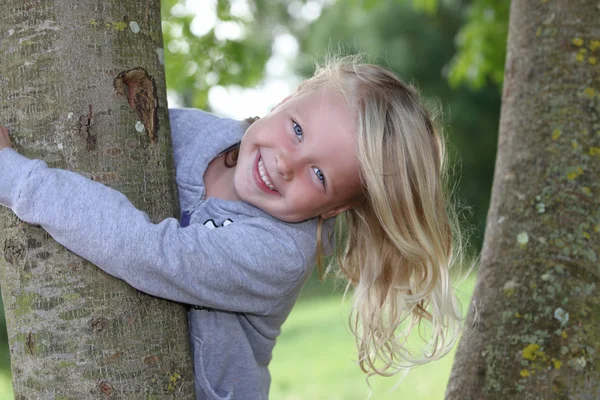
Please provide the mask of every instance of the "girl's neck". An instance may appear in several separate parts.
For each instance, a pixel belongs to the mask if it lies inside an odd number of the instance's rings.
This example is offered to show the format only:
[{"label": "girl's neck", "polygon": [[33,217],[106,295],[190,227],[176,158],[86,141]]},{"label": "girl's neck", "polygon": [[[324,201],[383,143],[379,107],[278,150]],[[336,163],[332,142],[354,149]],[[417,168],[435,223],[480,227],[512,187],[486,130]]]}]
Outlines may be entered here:
[{"label": "girl's neck", "polygon": [[235,167],[227,167],[225,164],[225,154],[218,156],[211,161],[208,166],[203,177],[205,188],[205,198],[213,197],[228,200],[237,201],[239,199],[234,189],[234,181]]}]

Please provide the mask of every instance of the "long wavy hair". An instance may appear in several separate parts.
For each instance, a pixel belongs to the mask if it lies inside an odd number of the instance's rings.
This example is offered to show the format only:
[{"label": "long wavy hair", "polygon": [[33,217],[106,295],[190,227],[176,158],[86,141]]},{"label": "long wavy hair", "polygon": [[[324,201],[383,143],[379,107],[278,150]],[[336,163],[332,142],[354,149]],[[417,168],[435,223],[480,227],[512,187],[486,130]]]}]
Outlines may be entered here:
[{"label": "long wavy hair", "polygon": [[[360,368],[369,375],[392,375],[403,369],[439,358],[451,350],[460,333],[462,313],[450,279],[450,266],[461,263],[464,245],[447,185],[447,158],[445,141],[415,89],[401,81],[396,75],[379,66],[362,63],[361,55],[330,59],[318,67],[313,77],[300,85],[297,93],[326,87],[338,90],[356,115],[357,150],[360,175],[365,201],[338,217],[336,229],[336,255],[327,270],[338,268],[347,280],[353,299],[350,327],[356,339]],[[408,346],[407,337],[416,329],[424,342],[416,355]],[[322,240],[318,237],[318,260],[323,258]]]}]

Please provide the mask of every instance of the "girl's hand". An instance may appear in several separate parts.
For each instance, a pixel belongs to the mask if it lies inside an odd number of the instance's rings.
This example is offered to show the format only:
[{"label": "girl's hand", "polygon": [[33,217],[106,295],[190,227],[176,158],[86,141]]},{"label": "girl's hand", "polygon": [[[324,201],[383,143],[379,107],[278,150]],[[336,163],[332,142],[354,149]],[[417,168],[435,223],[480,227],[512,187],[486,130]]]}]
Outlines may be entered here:
[{"label": "girl's hand", "polygon": [[9,133],[8,129],[1,125],[0,126],[0,151],[4,149],[5,148],[12,148],[12,144],[11,141],[9,137]]}]

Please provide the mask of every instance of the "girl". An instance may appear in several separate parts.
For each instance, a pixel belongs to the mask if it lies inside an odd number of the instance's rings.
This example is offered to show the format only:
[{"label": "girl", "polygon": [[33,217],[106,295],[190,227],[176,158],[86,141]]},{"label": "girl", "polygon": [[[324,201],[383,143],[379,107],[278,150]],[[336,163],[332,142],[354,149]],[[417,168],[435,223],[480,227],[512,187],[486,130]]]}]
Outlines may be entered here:
[{"label": "girl", "polygon": [[[277,336],[315,262],[333,250],[329,238],[337,216],[344,212],[348,237],[338,235],[337,262],[355,292],[352,328],[357,339],[359,365],[368,374],[392,375],[403,367],[441,357],[452,347],[461,317],[448,276],[455,254],[453,243],[459,245],[444,191],[445,144],[414,91],[385,69],[361,63],[355,57],[331,61],[262,119],[241,122],[222,118],[197,110],[179,108],[170,112],[181,219],[168,219],[154,225],[119,192],[70,172],[48,168],[44,162],[27,159],[11,149],[7,131],[0,128],[0,203],[12,209],[24,221],[42,226],[62,245],[145,293],[196,306],[189,312],[191,344],[194,352],[196,393],[199,399],[267,399],[270,382],[268,367]],[[423,357],[414,357],[406,347],[406,336],[424,321],[431,323],[430,341]],[[409,322],[403,332],[398,329],[403,321]]]}]

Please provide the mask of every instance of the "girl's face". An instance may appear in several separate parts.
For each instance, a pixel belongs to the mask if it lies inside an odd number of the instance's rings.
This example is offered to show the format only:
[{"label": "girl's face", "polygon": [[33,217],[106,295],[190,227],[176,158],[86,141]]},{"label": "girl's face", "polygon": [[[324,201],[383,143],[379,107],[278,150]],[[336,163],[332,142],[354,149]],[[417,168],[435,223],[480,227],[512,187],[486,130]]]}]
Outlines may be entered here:
[{"label": "girl's face", "polygon": [[288,97],[266,116],[253,123],[246,132],[241,142],[234,178],[234,188],[239,199],[251,204],[278,219],[288,222],[298,222],[318,216],[329,219],[360,201],[361,193],[356,144],[354,115],[341,96],[333,89],[323,88]]}]

